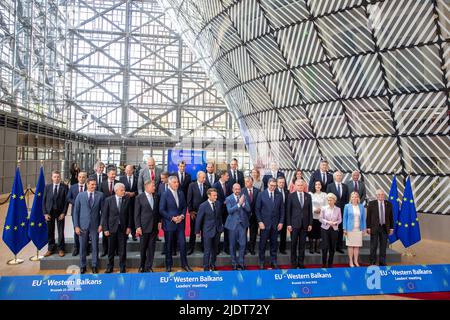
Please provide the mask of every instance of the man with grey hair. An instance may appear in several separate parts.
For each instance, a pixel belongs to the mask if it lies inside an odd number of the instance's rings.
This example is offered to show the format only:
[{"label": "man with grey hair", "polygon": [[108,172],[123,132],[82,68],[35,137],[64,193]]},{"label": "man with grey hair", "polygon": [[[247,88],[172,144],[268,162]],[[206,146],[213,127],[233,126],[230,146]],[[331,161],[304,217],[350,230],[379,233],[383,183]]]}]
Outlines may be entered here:
[{"label": "man with grey hair", "polygon": [[196,237],[195,230],[196,218],[200,205],[208,199],[207,193],[208,185],[206,182],[206,174],[202,171],[197,171],[197,181],[191,182],[188,188],[187,199],[187,204],[190,217],[190,235],[188,249],[187,255],[191,255],[195,249],[195,243]]},{"label": "man with grey hair", "polygon": [[149,157],[147,161],[147,166],[140,170],[138,180],[138,193],[140,194],[144,192],[144,183],[148,180],[155,181],[155,185],[157,189],[159,184],[160,179],[161,169],[157,167],[155,161],[153,157]]},{"label": "man with grey hair", "polygon": [[131,228],[130,230],[132,216],[130,213],[130,199],[125,193],[125,185],[119,182],[114,185],[114,194],[105,199],[102,210],[101,221],[102,229],[109,243],[108,247],[108,264],[105,273],[112,273],[114,265],[114,258],[116,250],[118,250],[120,271],[122,273],[126,273],[126,247],[128,235],[130,234]]},{"label": "man with grey hair", "polygon": [[105,172],[104,174],[105,164],[101,161],[97,161],[94,167],[95,173],[88,177],[91,178],[96,179],[97,183],[97,191],[102,191],[100,190],[101,188],[102,182],[107,179],[107,176]]},{"label": "man with grey hair", "polygon": [[[127,165],[125,168],[125,175],[121,176],[120,181],[122,183],[125,185],[126,194],[130,199],[130,212],[132,213],[134,212],[135,200],[138,193],[137,180],[134,174],[134,166],[132,165]],[[134,222],[134,219],[131,219],[132,223],[131,224],[131,233],[133,241],[137,241],[136,234],[136,230]]]},{"label": "man with grey hair", "polygon": [[[328,193],[332,193],[338,198],[335,205],[341,209],[341,212],[344,212],[344,206],[348,203],[349,195],[348,189],[347,185],[342,182],[343,178],[343,174],[339,169],[333,175],[334,179],[334,183],[328,184],[326,191]],[[343,248],[344,248],[343,241],[343,225],[341,222],[338,227],[339,227],[338,239],[337,240],[336,251],[340,253],[344,253]]]},{"label": "man with grey hair", "polygon": [[270,171],[265,174],[263,178],[263,188],[266,189],[268,188],[268,182],[270,178],[272,178],[276,180],[279,178],[285,178],[285,176],[283,172],[279,170],[279,167],[277,163],[273,161],[270,164]]},{"label": "man with grey hair", "polygon": [[352,192],[356,192],[358,193],[360,198],[360,202],[364,204],[366,200],[366,189],[364,181],[360,181],[360,173],[357,169],[352,172],[352,178],[351,180],[347,182],[347,186],[349,193],[349,197]]}]

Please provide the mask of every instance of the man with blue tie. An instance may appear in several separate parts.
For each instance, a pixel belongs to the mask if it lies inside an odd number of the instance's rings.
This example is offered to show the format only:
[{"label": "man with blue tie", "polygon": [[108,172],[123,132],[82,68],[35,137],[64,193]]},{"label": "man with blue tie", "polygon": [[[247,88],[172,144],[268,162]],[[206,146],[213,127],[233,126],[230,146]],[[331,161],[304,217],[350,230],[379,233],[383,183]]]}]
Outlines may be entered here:
[{"label": "man with blue tie", "polygon": [[244,175],[242,171],[238,170],[238,162],[236,158],[233,158],[230,163],[230,167],[229,172],[228,170],[230,184],[233,185],[236,183],[238,183],[241,187],[242,189],[244,186]]},{"label": "man with blue tie", "polygon": [[190,217],[190,234],[188,250],[188,255],[190,255],[194,252],[195,248],[195,244],[196,236],[195,232],[196,216],[199,208],[201,204],[205,202],[208,198],[207,193],[208,185],[204,182],[206,182],[206,174],[202,171],[197,171],[197,181],[192,182],[189,186],[187,196],[187,204]]},{"label": "man with blue tie", "polygon": [[183,270],[188,271],[192,271],[188,264],[187,259],[185,233],[185,215],[187,208],[187,206],[183,192],[179,188],[179,184],[177,176],[169,176],[169,190],[163,193],[160,202],[160,214],[163,219],[163,227],[165,239],[165,249],[166,253],[165,258],[167,272],[172,272],[173,261],[172,256],[172,243],[176,234],[178,241],[180,252],[181,265]]},{"label": "man with blue tie", "polygon": [[[72,205],[72,211],[76,198],[79,193],[86,191],[86,187],[87,173],[83,171],[82,171],[78,173],[78,184],[73,184],[69,189],[67,196],[67,202]],[[79,236],[75,233],[74,234],[74,247],[73,251],[72,256],[77,256],[79,253],[80,244],[79,240]],[[73,220],[73,213],[72,215],[72,222]]]},{"label": "man with blue tie", "polygon": [[160,181],[157,187],[157,193],[159,198],[161,198],[162,194],[167,191],[169,187],[168,182],[169,173],[166,171],[165,171],[160,174]]},{"label": "man with blue tie", "polygon": [[259,269],[264,269],[266,245],[269,239],[270,242],[271,269],[278,269],[277,258],[277,243],[278,233],[283,227],[285,215],[282,194],[275,191],[277,184],[276,179],[270,178],[268,182],[268,188],[260,193],[256,202],[256,215],[260,230],[259,261]]},{"label": "man with blue tie", "polygon": [[216,189],[210,188],[207,192],[208,200],[202,203],[199,208],[197,215],[195,227],[195,233],[197,234],[202,233],[204,244],[204,250],[203,263],[204,271],[215,271],[216,269],[215,262],[216,264],[217,249],[221,233],[223,232],[223,226],[221,212],[221,206],[216,205],[218,194]]},{"label": "man with blue tie", "polygon": [[320,181],[322,187],[321,190],[322,192],[326,192],[327,188],[327,186],[333,182],[333,176],[328,172],[329,170],[329,165],[327,160],[323,159],[320,162],[320,169],[317,170],[313,172],[310,179],[309,186],[309,190],[314,193],[315,187],[315,183],[316,181]]},{"label": "man with blue tie", "polygon": [[[241,186],[236,182],[233,186],[233,194],[226,198],[226,207],[228,212],[228,216],[225,223],[225,229],[229,230],[230,253],[231,257],[232,267],[233,270],[245,270],[244,258],[245,256],[245,251],[247,240],[247,229],[249,226],[249,221],[251,210],[248,200],[241,192]],[[237,246],[239,246],[239,257],[237,258],[236,254]]]},{"label": "man with blue tie", "polygon": [[75,232],[80,238],[80,273],[84,274],[86,271],[86,264],[87,246],[90,238],[92,242],[92,273],[98,273],[98,249],[99,233],[102,232],[101,221],[101,210],[104,199],[103,193],[96,191],[97,185],[97,180],[94,178],[89,178],[87,182],[87,191],[81,193],[77,196],[73,210],[73,217]]},{"label": "man with blue tie", "polygon": [[268,180],[272,178],[276,180],[279,178],[285,178],[285,176],[283,172],[279,170],[278,164],[275,162],[271,162],[270,167],[270,171],[265,174],[263,178],[263,186],[264,190],[268,188]]},{"label": "man with blue tie", "polygon": [[245,187],[242,192],[247,198],[249,202],[251,209],[251,214],[249,224],[249,240],[247,248],[251,255],[255,255],[256,240],[258,232],[258,225],[255,208],[257,198],[259,194],[259,190],[253,186],[253,179],[250,175],[244,178],[245,182]]}]

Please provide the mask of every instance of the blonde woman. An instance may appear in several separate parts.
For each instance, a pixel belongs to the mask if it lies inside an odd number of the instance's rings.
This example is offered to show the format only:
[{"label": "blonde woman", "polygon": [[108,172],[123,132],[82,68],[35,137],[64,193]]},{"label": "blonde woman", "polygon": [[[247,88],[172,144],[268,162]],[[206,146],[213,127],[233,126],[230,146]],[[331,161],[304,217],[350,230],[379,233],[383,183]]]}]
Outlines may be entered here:
[{"label": "blonde woman", "polygon": [[365,208],[360,202],[359,194],[356,192],[352,192],[350,198],[350,203],[346,204],[344,208],[343,225],[344,235],[346,239],[346,244],[348,248],[348,252],[349,262],[350,267],[359,267],[358,259],[359,255],[359,248],[362,247],[362,237],[366,230],[366,219]]},{"label": "blonde woman", "polygon": [[[322,239],[321,243],[322,253],[322,267],[325,268],[327,267],[330,268],[333,266],[333,262],[338,236],[339,230],[338,226],[342,221],[342,216],[340,208],[336,206],[337,197],[332,193],[328,193],[326,197],[328,205],[321,209],[319,219],[322,224],[321,227],[321,235]],[[320,180],[315,183],[320,185]]]},{"label": "blonde woman", "polygon": [[263,183],[260,177],[260,172],[258,168],[253,168],[251,171],[251,176],[253,179],[253,187],[257,188],[259,191],[263,191]]}]

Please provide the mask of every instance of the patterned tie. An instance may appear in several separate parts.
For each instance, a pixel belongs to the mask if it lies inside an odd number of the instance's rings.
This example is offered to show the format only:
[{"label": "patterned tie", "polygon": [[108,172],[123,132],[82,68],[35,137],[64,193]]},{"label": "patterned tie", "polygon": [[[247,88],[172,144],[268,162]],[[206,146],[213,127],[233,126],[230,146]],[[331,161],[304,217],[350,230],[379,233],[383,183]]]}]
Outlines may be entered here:
[{"label": "patterned tie", "polygon": [[89,197],[88,203],[89,201],[89,207],[92,208],[93,204],[93,194],[91,191]]},{"label": "patterned tie", "polygon": [[84,186],[80,185],[80,190],[79,191],[80,193],[83,192],[83,187]]}]

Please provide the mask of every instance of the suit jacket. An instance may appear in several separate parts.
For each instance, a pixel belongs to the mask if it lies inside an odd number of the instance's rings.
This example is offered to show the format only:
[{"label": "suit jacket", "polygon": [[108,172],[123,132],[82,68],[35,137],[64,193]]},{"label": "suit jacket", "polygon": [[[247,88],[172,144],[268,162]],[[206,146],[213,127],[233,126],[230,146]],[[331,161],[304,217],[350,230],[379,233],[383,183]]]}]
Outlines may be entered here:
[{"label": "suit jacket", "polygon": [[206,179],[205,183],[207,183],[210,187],[216,183],[219,179],[220,178],[217,174],[213,173],[214,178],[214,182],[212,184],[209,178],[209,174],[210,173],[206,172]]},{"label": "suit jacket", "polygon": [[249,219],[251,214],[251,210],[249,202],[247,197],[245,197],[245,201],[243,206],[238,207],[238,203],[234,194],[232,194],[226,198],[226,206],[228,214],[225,224],[225,228],[229,230],[235,230],[241,221],[243,228],[249,228]]},{"label": "suit jacket", "polygon": [[127,196],[122,197],[122,203],[120,209],[120,211],[117,205],[116,196],[114,195],[105,199],[102,209],[102,217],[101,222],[103,231],[108,231],[111,233],[115,233],[119,231],[118,229],[119,225],[122,227],[122,231],[125,231],[126,229],[131,227],[131,222],[132,216],[130,210],[130,198]]},{"label": "suit jacket", "polygon": [[[140,194],[144,192],[144,182],[150,180],[150,172],[148,166],[146,166],[140,170],[138,178],[138,193]],[[155,171],[155,186],[158,187],[160,182],[160,175],[162,171],[161,169],[155,166],[154,173]]]},{"label": "suit jacket", "polygon": [[[157,193],[159,198],[161,199],[162,195],[166,190],[165,189],[166,184],[160,183],[158,187],[158,191]],[[168,184],[167,186],[167,190],[169,188]]]},{"label": "suit jacket", "polygon": [[231,168],[230,170],[228,170],[229,177],[229,181],[228,181],[231,186],[231,187],[236,183],[237,183],[242,187],[240,188],[244,188],[245,184],[243,171],[237,170],[237,176],[238,181],[236,181],[233,177]]},{"label": "suit jacket", "polygon": [[[341,209],[337,206],[335,204],[331,217],[327,217],[326,215],[326,211],[328,207],[328,206],[321,209],[319,220],[322,224],[321,223],[321,228],[327,230],[332,226],[333,230],[338,231],[338,227],[342,222],[342,213]],[[328,222],[338,222],[338,225],[334,226],[335,225],[331,226]]]},{"label": "suit jacket", "polygon": [[100,226],[101,220],[101,209],[103,205],[104,199],[104,194],[95,190],[94,195],[94,202],[92,208],[89,206],[88,197],[88,192],[84,192],[79,194],[76,199],[72,214],[73,214],[73,220],[74,228],[77,227],[81,228],[83,230],[89,230],[97,232],[98,226]]},{"label": "suit jacket", "polygon": [[[177,207],[175,199],[170,189],[162,194],[159,206],[159,211],[162,218],[163,226],[163,231],[175,231],[177,228],[177,224],[171,220],[173,217],[186,214],[187,206],[183,192],[179,188],[177,191],[179,202],[179,206]],[[185,219],[180,223],[183,229],[185,228]]]},{"label": "suit jacket", "polygon": [[284,224],[285,214],[285,208],[283,202],[281,193],[274,192],[274,200],[272,201],[269,196],[269,192],[267,188],[259,194],[256,204],[256,210],[257,222],[260,223],[260,222],[264,223],[265,227],[269,229],[273,226],[276,230],[278,224]]},{"label": "suit jacket", "polygon": [[224,211],[223,214],[226,214],[226,208],[225,201],[228,196],[232,194],[232,190],[229,183],[225,183],[226,194],[225,195],[221,184],[219,180],[213,185],[213,188],[217,189],[218,193],[218,197],[217,200],[222,207],[222,209],[225,209],[225,213]]},{"label": "suit jacket", "polygon": [[[58,188],[58,193],[56,199],[56,214],[67,214],[68,205],[67,198],[68,189],[67,185],[61,182]],[[53,194],[54,190],[53,183],[46,185],[44,189],[43,202],[43,213],[48,215],[52,212],[53,206],[53,199],[54,201]]]},{"label": "suit jacket", "polygon": [[137,196],[135,201],[134,216],[136,229],[141,228],[143,233],[150,233],[158,231],[158,224],[160,220],[159,209],[159,197],[155,194],[153,195],[154,201],[153,209],[152,209],[148,200],[145,192]]},{"label": "suit jacket", "polygon": [[109,187],[110,187],[108,179],[104,180],[103,181],[100,190],[105,196],[105,198],[109,197],[110,196],[115,195],[114,189],[114,185],[119,182],[118,180],[114,180],[113,186],[112,193],[109,192]]},{"label": "suit jacket", "polygon": [[137,184],[138,186],[138,181],[137,177],[133,175],[133,178],[132,185],[129,184],[127,175],[123,175],[125,176],[121,176],[119,181],[125,185],[125,191],[134,193],[134,197],[130,197],[130,215],[133,216],[136,196],[138,195],[138,189]]},{"label": "suit jacket", "polygon": [[212,238],[219,234],[223,232],[222,216],[221,211],[221,206],[216,204],[215,209],[216,207],[215,213],[213,210],[209,202],[210,201],[204,201],[199,207],[195,224],[195,233],[197,234],[202,230],[202,236],[208,238]]},{"label": "suit jacket", "polygon": [[297,192],[293,192],[288,195],[287,203],[286,216],[286,222],[287,226],[291,226],[294,228],[299,228],[303,227],[305,230],[308,226],[312,226],[313,218],[312,199],[310,194],[304,192],[304,204],[301,208],[300,202],[298,198]]},{"label": "suit jacket", "polygon": [[343,212],[345,205],[348,203],[349,195],[347,184],[341,183],[341,188],[342,188],[341,192],[342,196],[339,196],[336,185],[334,182],[330,184],[328,184],[326,191],[328,193],[332,193],[336,195],[337,199],[336,203],[335,205],[339,207],[341,210],[341,212]]},{"label": "suit jacket", "polygon": [[199,184],[195,181],[196,182],[191,182],[188,189],[187,197],[187,201],[188,211],[191,212],[198,212],[200,205],[208,199],[207,192],[208,186],[205,182],[203,185],[203,194],[200,194]]},{"label": "suit jacket", "polygon": [[[361,204],[362,203],[366,201],[366,190],[365,183],[361,181],[358,181],[358,191],[360,199]],[[346,183],[348,191],[348,195],[349,197],[348,202],[350,201],[350,197],[351,193],[354,191],[354,181],[352,180]]]},{"label": "suit jacket", "polygon": [[185,199],[187,198],[188,188],[192,181],[191,175],[189,173],[185,172],[185,177],[183,183],[181,183],[181,181],[179,177],[179,172],[177,171],[178,172],[171,173],[170,176],[174,176],[178,177],[179,181],[179,191],[180,189],[183,193],[185,197]]},{"label": "suit jacket", "polygon": [[327,173],[327,180],[325,185],[322,181],[322,178],[320,170],[316,170],[311,176],[309,184],[309,186],[308,186],[310,191],[313,192],[315,191],[315,187],[314,186],[316,181],[320,181],[322,186],[321,190],[322,192],[326,192],[327,188],[328,185],[332,183],[333,183],[333,175],[329,173]]},{"label": "suit jacket", "polygon": [[249,192],[247,188],[244,188],[243,187],[242,192],[247,198],[249,202],[251,210],[250,222],[254,222],[257,220],[256,217],[256,213],[255,208],[258,196],[259,196],[260,192],[257,188],[253,187],[252,190],[253,196],[251,201],[250,199]]},{"label": "suit jacket", "polygon": [[[267,189],[268,185],[268,182],[270,178],[273,178],[272,173],[270,170],[268,173],[267,171],[263,177],[263,188],[266,189]],[[285,177],[284,173],[279,170],[277,172],[276,178],[282,177],[285,178]]]},{"label": "suit jacket", "polygon": [[[79,193],[79,184],[77,183],[70,186],[70,187],[67,194],[66,201],[73,206],[75,202],[75,200]],[[83,192],[87,190],[87,186],[85,183],[83,190]],[[72,208],[73,210],[73,207]]]},{"label": "suit jacket", "polygon": [[[101,184],[98,183],[97,174],[98,173],[95,173],[89,176],[89,178],[91,178],[96,179],[97,183],[97,187],[96,189],[97,191],[101,191]],[[109,179],[108,178],[106,173],[102,173],[102,183],[105,180]]]},{"label": "suit jacket", "polygon": [[[367,220],[366,218],[367,228],[371,228],[371,232],[376,232],[380,226],[378,200],[374,200],[369,202],[367,210]],[[389,230],[394,228],[393,223],[394,225],[393,216],[393,210],[391,202],[384,200],[385,214],[385,224],[384,226],[387,233],[389,234]]]},{"label": "suit jacket", "polygon": [[[344,208],[343,221],[343,226],[342,226],[344,231],[353,231],[354,227],[354,216],[353,207],[351,203],[347,203]],[[360,203],[359,205],[360,215],[360,230],[362,231],[366,229],[366,215],[364,206]]]}]

